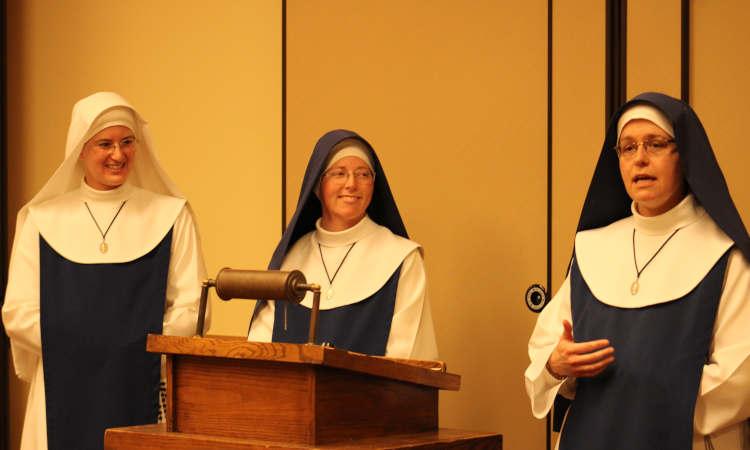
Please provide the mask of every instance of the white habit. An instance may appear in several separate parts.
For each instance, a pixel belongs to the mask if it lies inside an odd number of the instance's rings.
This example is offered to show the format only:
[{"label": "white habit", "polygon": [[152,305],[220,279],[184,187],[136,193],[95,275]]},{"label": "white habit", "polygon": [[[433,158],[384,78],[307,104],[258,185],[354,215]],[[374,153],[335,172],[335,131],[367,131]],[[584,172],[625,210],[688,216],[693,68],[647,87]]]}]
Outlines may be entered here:
[{"label": "white habit", "polygon": [[[63,163],[39,193],[19,211],[10,266],[9,279],[2,315],[6,331],[10,338],[15,370],[19,377],[31,383],[21,444],[21,450],[45,450],[47,446],[47,424],[40,324],[40,235],[63,258],[79,264],[123,263],[136,260],[156,247],[169,231],[173,230],[163,321],[163,333],[173,335],[191,335],[195,333],[201,285],[206,275],[197,226],[191,206],[160,165],[148,123],[126,100],[117,94],[102,92],[79,101],[74,108]],[[112,190],[101,191],[90,188],[84,180],[85,168],[79,156],[85,143],[98,131],[113,125],[128,126],[137,138],[135,162],[127,182]],[[115,110],[132,111],[132,119],[126,123],[102,123],[100,119]],[[110,250],[102,254],[99,248],[103,238],[93,219],[104,231],[111,224],[106,240]],[[210,323],[210,314],[206,315],[206,330]]]},{"label": "white habit", "polygon": [[[597,299],[606,304],[622,308],[637,308],[679,299],[700,283],[716,262],[733,244],[690,193],[679,205],[666,213],[655,217],[643,217],[632,208],[634,215],[603,228],[581,232],[576,237],[576,256],[583,278]],[[733,450],[750,448],[750,442],[745,442],[746,426],[744,420],[750,416],[750,335],[750,266],[739,250],[734,248],[731,252],[711,341],[708,361],[704,367],[694,418],[694,450],[705,450],[704,436],[709,434],[714,450]],[[529,345],[530,365],[525,373],[526,387],[535,417],[543,418],[550,409],[557,393],[574,399],[577,379],[570,377],[563,381],[556,380],[544,368],[563,331],[562,321],[566,319],[572,323],[569,280],[567,278],[555,297],[540,315]],[[636,279],[632,242],[634,227],[638,267],[642,268],[671,234],[680,227],[685,227],[676,234],[642,273],[639,281],[640,289],[635,296],[630,294],[630,285]]]}]

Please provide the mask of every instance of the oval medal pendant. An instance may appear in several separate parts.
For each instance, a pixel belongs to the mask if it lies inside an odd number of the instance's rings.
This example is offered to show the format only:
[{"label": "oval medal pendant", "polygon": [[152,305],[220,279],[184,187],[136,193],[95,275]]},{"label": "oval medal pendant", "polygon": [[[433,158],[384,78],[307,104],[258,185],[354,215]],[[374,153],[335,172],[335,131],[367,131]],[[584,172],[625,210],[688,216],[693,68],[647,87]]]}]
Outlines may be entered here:
[{"label": "oval medal pendant", "polygon": [[100,245],[100,252],[104,254],[107,253],[108,249],[108,245],[103,241]]},{"label": "oval medal pendant", "polygon": [[638,279],[636,279],[631,286],[631,287],[630,291],[632,295],[636,295],[639,289]]},{"label": "oval medal pendant", "polygon": [[327,290],[326,297],[329,301],[333,296],[333,291],[332,287],[329,286],[329,289]]}]

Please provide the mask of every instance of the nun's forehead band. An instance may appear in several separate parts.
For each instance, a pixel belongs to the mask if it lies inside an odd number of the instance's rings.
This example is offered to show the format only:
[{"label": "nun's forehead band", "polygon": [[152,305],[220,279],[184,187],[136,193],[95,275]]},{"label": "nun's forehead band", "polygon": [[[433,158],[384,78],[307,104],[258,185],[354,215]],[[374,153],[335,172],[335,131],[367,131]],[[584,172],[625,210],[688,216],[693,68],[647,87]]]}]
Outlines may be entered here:
[{"label": "nun's forehead band", "polygon": [[622,114],[618,122],[618,130],[617,139],[619,140],[621,133],[626,124],[633,120],[640,119],[645,119],[655,124],[672,137],[674,137],[674,132],[671,120],[658,109],[648,104],[640,103],[632,106]]},{"label": "nun's forehead band", "polygon": [[137,129],[136,121],[132,109],[124,106],[116,106],[105,111],[97,117],[87,131],[81,142],[85,145],[92,137],[102,130],[114,126],[124,126],[131,130],[131,132],[135,133]]},{"label": "nun's forehead band", "polygon": [[367,164],[374,173],[374,165],[371,153],[367,147],[358,139],[345,139],[332,148],[328,156],[325,167],[324,172],[339,160],[349,156],[357,156]]}]

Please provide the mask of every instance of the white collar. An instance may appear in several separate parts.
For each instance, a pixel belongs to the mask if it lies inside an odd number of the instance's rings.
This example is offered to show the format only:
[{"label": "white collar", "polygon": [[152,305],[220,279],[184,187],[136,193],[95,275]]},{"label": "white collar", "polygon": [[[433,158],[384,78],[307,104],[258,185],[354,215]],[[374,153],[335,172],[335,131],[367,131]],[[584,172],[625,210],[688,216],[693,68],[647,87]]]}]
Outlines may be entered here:
[{"label": "white collar", "polygon": [[322,218],[316,221],[316,225],[315,240],[321,245],[329,247],[335,247],[349,245],[361,240],[374,232],[380,225],[371,220],[366,213],[359,223],[346,230],[338,232],[333,232],[327,231],[321,227]]},{"label": "white collar", "polygon": [[[57,253],[71,261],[83,264],[120,263],[132,261],[146,254],[156,247],[170,230],[186,203],[183,199],[153,193],[126,183],[111,191],[98,191],[85,186],[38,205],[30,206],[30,214],[40,234]],[[106,232],[106,239],[109,249],[104,255],[98,250],[102,239],[102,232]],[[101,210],[108,210],[114,216],[119,206],[127,200],[121,213],[116,216],[116,222]],[[93,217],[97,214],[108,218],[99,224]],[[82,203],[92,201],[89,211]]]},{"label": "white collar", "polygon": [[692,193],[689,193],[679,204],[667,212],[657,216],[651,217],[642,216],[637,212],[635,201],[630,208],[633,214],[634,226],[637,232],[647,235],[657,236],[674,232],[676,229],[683,228],[696,222],[702,218],[706,213],[705,209],[697,202]]},{"label": "white collar", "polygon": [[[356,226],[341,232],[329,232],[321,229],[318,221],[317,230],[306,234],[298,240],[284,258],[280,270],[299,270],[303,272],[308,282],[322,284],[324,292],[329,285],[318,244],[329,247],[348,246],[357,242],[348,255],[345,263],[341,264],[333,285],[335,295],[329,301],[324,295],[320,306],[321,310],[332,309],[362,301],[377,292],[390,278],[410,252],[421,248],[418,244],[394,234],[387,228],[379,225],[366,216]],[[312,294],[308,293],[301,304],[309,308],[312,306]]]},{"label": "white collar", "polygon": [[121,185],[114,189],[105,191],[93,189],[85,182],[85,178],[81,178],[81,182],[80,189],[74,191],[77,198],[86,203],[98,205],[104,205],[119,204],[130,199],[132,197],[133,189],[131,183],[127,181]]},{"label": "white collar", "polygon": [[[704,278],[726,251],[733,246],[733,241],[719,228],[691,194],[667,213],[654,217],[643,217],[638,213],[602,228],[577,233],[575,244],[576,259],[583,278],[594,296],[600,301],[611,306],[626,308],[638,308],[679,299],[691,292]],[[666,239],[660,236],[671,234],[681,228],[641,274],[639,281],[640,289],[636,295],[630,294],[630,287],[637,277],[633,259],[633,229],[662,243]],[[636,248],[648,239],[636,240]]]}]

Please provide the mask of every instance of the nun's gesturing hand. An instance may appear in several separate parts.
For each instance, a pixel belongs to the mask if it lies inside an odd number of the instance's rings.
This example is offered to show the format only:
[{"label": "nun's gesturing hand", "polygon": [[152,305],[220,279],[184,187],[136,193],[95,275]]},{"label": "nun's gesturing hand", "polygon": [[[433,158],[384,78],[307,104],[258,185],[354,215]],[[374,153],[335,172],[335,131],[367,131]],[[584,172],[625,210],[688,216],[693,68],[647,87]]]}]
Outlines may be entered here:
[{"label": "nun's gesturing hand", "polygon": [[609,341],[605,339],[581,343],[576,343],[573,339],[571,322],[563,320],[564,331],[557,346],[553,351],[548,361],[548,369],[555,378],[569,377],[593,377],[605,370],[608,365],[614,361],[614,348],[610,347]]}]

